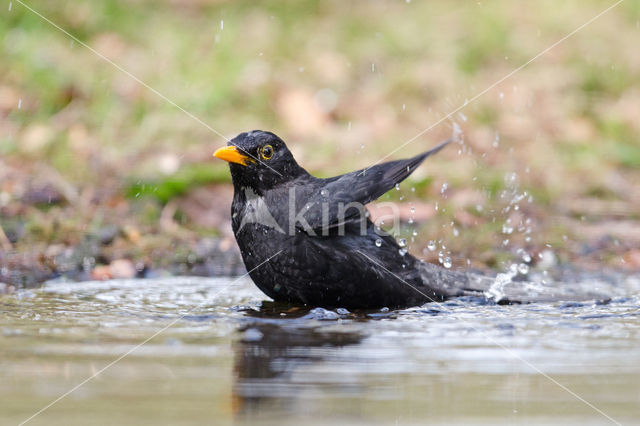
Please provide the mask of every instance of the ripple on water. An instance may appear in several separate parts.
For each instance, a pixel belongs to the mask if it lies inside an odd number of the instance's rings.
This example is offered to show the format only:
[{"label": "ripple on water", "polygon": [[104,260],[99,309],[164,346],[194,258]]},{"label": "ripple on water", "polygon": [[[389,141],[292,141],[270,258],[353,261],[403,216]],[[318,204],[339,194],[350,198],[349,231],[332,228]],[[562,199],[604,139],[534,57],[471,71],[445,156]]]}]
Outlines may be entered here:
[{"label": "ripple on water", "polygon": [[[504,382],[529,377],[530,392],[535,393],[541,385],[531,379],[540,372],[571,378],[578,389],[603,377],[640,381],[640,296],[621,297],[604,304],[592,302],[571,302],[502,306],[471,298],[465,298],[403,310],[350,311],[343,309],[308,308],[268,302],[248,279],[165,278],[161,279],[76,283],[49,283],[40,290],[32,290],[1,298],[0,352],[20,360],[24,355],[92,362],[116,358],[160,330],[169,327],[133,353],[128,362],[152,359],[167,365],[179,375],[183,366],[201,363],[233,366],[233,392],[236,397],[268,400],[305,398],[331,401],[338,397],[387,400],[408,399],[416,391],[422,401],[466,386],[472,376],[481,383],[493,383],[498,389]],[[397,391],[407,386],[419,386],[407,395]],[[5,361],[6,371],[19,371],[11,368],[12,361]],[[436,390],[425,395],[425,386]],[[489,394],[483,403],[493,404]]]}]

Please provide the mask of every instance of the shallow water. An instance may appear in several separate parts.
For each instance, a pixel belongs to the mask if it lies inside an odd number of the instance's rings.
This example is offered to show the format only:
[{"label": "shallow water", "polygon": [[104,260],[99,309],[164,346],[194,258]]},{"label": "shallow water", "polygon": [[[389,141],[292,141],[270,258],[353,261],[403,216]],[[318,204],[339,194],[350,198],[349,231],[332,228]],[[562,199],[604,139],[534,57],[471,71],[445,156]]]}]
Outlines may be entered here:
[{"label": "shallow water", "polygon": [[165,279],[74,283],[49,283],[41,289],[0,297],[0,424],[18,424],[94,374],[101,373],[29,421],[32,425],[115,424],[316,424],[466,424],[638,424],[640,420],[640,295],[615,299],[609,303],[566,303],[501,306],[463,300],[392,312],[357,312],[293,309],[268,303],[248,279],[169,278]]}]

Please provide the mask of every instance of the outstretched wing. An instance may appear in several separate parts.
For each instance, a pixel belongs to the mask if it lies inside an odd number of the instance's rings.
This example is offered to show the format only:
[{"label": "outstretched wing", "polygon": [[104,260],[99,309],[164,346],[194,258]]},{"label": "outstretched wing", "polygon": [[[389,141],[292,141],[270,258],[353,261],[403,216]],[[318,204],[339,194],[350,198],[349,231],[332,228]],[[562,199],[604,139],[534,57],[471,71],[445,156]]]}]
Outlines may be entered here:
[{"label": "outstretched wing", "polygon": [[305,194],[305,218],[307,223],[303,227],[306,231],[332,228],[354,220],[361,220],[362,206],[376,199],[391,189],[406,178],[429,156],[436,153],[453,140],[448,139],[429,151],[408,159],[393,161],[379,164],[333,178],[318,180],[319,185],[315,187],[314,193]]}]

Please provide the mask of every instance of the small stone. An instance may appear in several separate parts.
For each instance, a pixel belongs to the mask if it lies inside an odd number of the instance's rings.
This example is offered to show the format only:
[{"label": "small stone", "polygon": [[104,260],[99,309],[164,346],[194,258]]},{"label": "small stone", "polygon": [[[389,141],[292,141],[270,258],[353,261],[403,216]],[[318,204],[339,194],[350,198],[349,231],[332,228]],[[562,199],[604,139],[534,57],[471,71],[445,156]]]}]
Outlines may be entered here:
[{"label": "small stone", "polygon": [[97,266],[92,270],[90,275],[92,280],[107,280],[113,278],[111,274],[109,266],[104,265],[101,265]]},{"label": "small stone", "polygon": [[112,278],[132,278],[136,276],[137,272],[135,266],[131,260],[125,259],[118,259],[111,262],[109,266],[109,270]]}]

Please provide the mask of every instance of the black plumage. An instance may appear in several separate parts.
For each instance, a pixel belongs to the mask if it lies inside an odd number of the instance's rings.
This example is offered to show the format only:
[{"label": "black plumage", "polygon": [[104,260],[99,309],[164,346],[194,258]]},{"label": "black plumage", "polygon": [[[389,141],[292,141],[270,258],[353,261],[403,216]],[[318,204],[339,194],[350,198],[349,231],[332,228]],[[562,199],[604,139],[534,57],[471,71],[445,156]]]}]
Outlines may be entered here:
[{"label": "black plumage", "polygon": [[[315,178],[299,166],[282,139],[270,132],[254,131],[240,134],[213,155],[229,162],[234,189],[234,196],[231,209],[233,230],[246,267],[252,279],[261,290],[274,300],[305,304],[311,306],[357,308],[405,307],[467,295],[483,297],[484,292],[494,283],[493,279],[479,275],[453,271],[418,260],[399,245],[393,237],[377,229],[361,206],[376,199],[407,177],[429,156],[437,152],[451,141],[446,141],[435,148],[412,158],[378,164],[369,168],[326,179]],[[528,301],[526,293],[511,291],[511,300]]]}]

